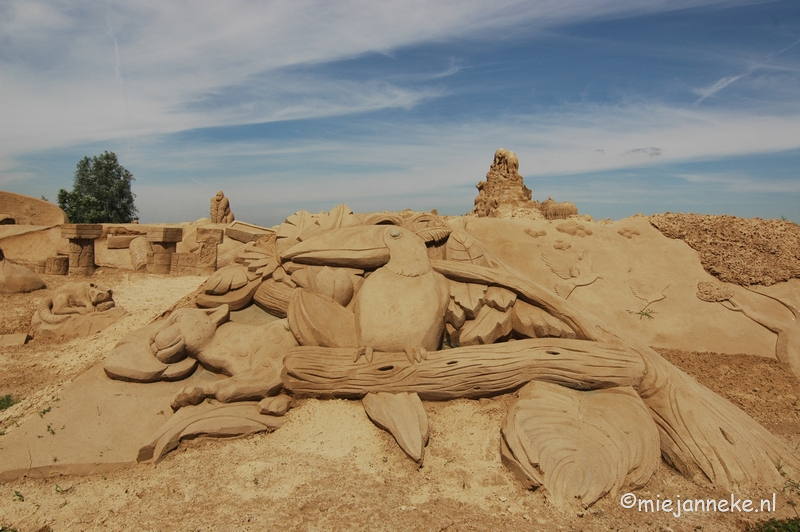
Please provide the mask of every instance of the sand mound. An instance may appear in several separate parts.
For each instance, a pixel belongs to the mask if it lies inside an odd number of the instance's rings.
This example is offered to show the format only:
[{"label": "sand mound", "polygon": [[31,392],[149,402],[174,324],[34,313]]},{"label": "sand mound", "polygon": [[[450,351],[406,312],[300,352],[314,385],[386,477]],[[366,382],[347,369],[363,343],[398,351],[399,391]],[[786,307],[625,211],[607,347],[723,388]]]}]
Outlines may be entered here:
[{"label": "sand mound", "polygon": [[723,281],[745,286],[754,285],[768,286],[794,278],[800,278],[800,226],[792,222],[779,220],[747,219],[724,215],[720,216],[676,213],[666,213],[649,216],[650,223],[670,238],[683,240],[699,253],[703,267],[711,274]]}]

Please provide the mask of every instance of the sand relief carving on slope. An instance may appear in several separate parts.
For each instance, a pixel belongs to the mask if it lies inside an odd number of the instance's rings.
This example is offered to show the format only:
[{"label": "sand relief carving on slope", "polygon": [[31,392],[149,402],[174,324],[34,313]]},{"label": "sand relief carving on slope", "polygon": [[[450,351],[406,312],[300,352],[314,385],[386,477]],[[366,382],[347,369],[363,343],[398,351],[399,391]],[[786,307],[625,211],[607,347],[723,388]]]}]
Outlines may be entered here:
[{"label": "sand relief carving on slope", "polygon": [[587,226],[574,220],[572,220],[556,225],[556,231],[573,236],[582,237],[590,236],[594,233]]},{"label": "sand relief carving on slope", "polygon": [[534,230],[527,228],[525,230],[524,228],[524,233],[533,238],[538,238],[547,234],[547,232],[543,230]]},{"label": "sand relief carving on slope", "polygon": [[775,315],[757,311],[736,298],[732,288],[724,285],[706,282],[698,282],[696,295],[700,300],[708,302],[717,302],[730,311],[739,312],[751,320],[777,335],[775,353],[777,360],[788,367],[796,377],[800,380],[800,311],[794,306],[780,299],[746,287],[743,287],[753,293],[772,300],[783,306],[791,314],[787,316],[785,312]]},{"label": "sand relief carving on slope", "polygon": [[632,239],[635,236],[639,236],[640,234],[638,230],[631,228],[622,228],[617,231],[618,234],[628,239]]},{"label": "sand relief carving on slope", "polygon": [[585,250],[576,254],[551,254],[543,252],[541,258],[554,274],[561,278],[563,281],[554,284],[554,292],[566,300],[576,288],[580,287],[589,286],[599,279],[604,278],[594,272],[593,264],[593,260],[589,250]]},{"label": "sand relief carving on slope", "polygon": [[[781,469],[796,472],[800,467],[790,449],[736,407],[706,389],[648,347],[623,336],[538,283],[519,274],[489,254],[477,240],[431,214],[358,216],[342,205],[320,218],[301,212],[290,217],[275,234],[244,247],[235,265],[210,277],[199,299],[207,308],[185,308],[126,337],[107,358],[104,369],[111,378],[140,382],[184,379],[199,365],[227,377],[185,387],[172,400],[179,419],[149,439],[140,452],[142,459],[163,454],[186,436],[273,430],[282,423],[274,413],[293,398],[312,397],[361,399],[371,420],[390,432],[410,458],[422,464],[430,430],[422,401],[488,397],[521,390],[502,427],[504,461],[530,487],[543,486],[553,503],[589,506],[602,496],[647,483],[660,455],[685,476],[724,487],[759,484],[782,485]],[[231,323],[229,302],[234,292],[283,319],[261,326]],[[203,413],[207,396],[236,406],[238,400],[259,401],[268,416],[256,417],[255,407]],[[574,290],[588,257],[584,251],[567,266],[579,272],[568,277]]]},{"label": "sand relief carving on slope", "polygon": [[640,319],[647,317],[652,319],[652,310],[650,306],[655,303],[666,299],[666,291],[670,285],[669,283],[657,288],[658,284],[652,284],[639,280],[630,280],[629,285],[631,292],[640,302],[637,306],[627,311],[629,313],[639,315]]}]

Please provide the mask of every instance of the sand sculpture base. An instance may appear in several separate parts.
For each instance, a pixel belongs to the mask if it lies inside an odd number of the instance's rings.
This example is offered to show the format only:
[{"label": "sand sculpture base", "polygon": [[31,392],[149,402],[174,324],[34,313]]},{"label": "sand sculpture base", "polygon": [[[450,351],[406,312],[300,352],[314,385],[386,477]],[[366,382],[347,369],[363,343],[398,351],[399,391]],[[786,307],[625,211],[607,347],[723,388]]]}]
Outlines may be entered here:
[{"label": "sand sculpture base", "polygon": [[110,471],[130,466],[143,461],[156,460],[177,446],[182,439],[202,436],[225,437],[274,430],[282,425],[284,418],[259,414],[257,401],[224,405],[207,403],[194,407],[187,407],[175,415],[170,407],[170,402],[175,393],[184,386],[217,380],[217,376],[202,369],[182,382],[159,382],[146,386],[108,379],[101,364],[85,372],[53,399],[38,417],[34,416],[13,432],[3,437],[0,482],[22,477],[45,478],[62,474],[83,475]]},{"label": "sand sculpture base", "polygon": [[[62,393],[63,413],[49,418],[56,407],[11,434],[2,443],[31,450],[26,470],[22,451],[13,450],[4,479],[34,471],[40,474],[86,471],[86,463],[104,467],[158,459],[185,439],[205,435],[228,436],[277,429],[293,397],[343,397],[361,400],[368,417],[391,434],[407,455],[422,465],[431,431],[422,401],[489,397],[517,392],[501,430],[503,460],[528,488],[542,487],[554,504],[588,507],[607,494],[645,485],[661,458],[688,478],[722,487],[781,486],[785,474],[795,475],[800,466],[792,450],[736,407],[700,385],[645,344],[598,319],[574,302],[585,291],[594,290],[600,277],[586,266],[591,254],[555,244],[598,237],[592,229],[575,222],[556,225],[552,235],[526,232],[525,238],[541,239],[541,275],[523,274],[497,259],[468,227],[484,223],[474,218],[450,225],[430,214],[357,216],[342,205],[330,213],[316,217],[303,212],[291,216],[271,238],[248,245],[230,266],[212,274],[193,303],[209,309],[185,308],[132,333],[116,347],[104,363],[105,377],[96,366]],[[94,443],[59,456],[47,441],[71,426],[114,445],[116,451],[100,461]],[[230,307],[255,303],[286,319],[253,326],[229,321]],[[630,298],[640,301],[639,318],[649,306],[666,298],[664,284],[629,281]],[[633,232],[603,234],[626,243],[646,230],[638,224]],[[104,394],[142,403],[135,408],[113,401],[101,405]],[[98,421],[93,409],[116,409],[113,419]],[[740,308],[729,293],[718,301],[730,311]],[[121,426],[136,410],[141,419]]]}]

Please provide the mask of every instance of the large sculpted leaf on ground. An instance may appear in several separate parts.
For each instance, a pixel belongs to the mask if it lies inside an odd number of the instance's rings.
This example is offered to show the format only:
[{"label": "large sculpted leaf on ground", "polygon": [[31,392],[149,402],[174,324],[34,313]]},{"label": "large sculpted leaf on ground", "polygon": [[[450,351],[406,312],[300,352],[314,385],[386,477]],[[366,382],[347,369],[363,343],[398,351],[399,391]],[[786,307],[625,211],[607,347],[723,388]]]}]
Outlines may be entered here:
[{"label": "large sculpted leaf on ground", "polygon": [[623,486],[638,487],[644,485],[654,472],[660,459],[658,431],[643,402],[630,386],[590,391],[580,391],[545,382],[531,382],[520,390],[519,399],[510,409],[502,427],[502,451],[504,461],[526,485],[532,488],[544,486],[551,501],[559,505],[579,504],[587,508],[607,493],[615,493]]}]

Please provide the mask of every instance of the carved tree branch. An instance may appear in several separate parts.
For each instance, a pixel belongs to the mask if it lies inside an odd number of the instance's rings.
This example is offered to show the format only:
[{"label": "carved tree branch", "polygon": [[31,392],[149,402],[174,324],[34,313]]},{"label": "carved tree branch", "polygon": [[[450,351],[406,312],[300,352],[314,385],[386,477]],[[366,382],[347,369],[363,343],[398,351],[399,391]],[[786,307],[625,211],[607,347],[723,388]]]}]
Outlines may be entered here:
[{"label": "carved tree branch", "polygon": [[577,389],[594,389],[637,384],[644,374],[644,363],[637,353],[622,346],[571,339],[546,338],[522,340],[508,343],[468,346],[429,353],[428,359],[414,364],[410,363],[405,353],[375,353],[372,363],[353,362],[354,348],[297,347],[289,351],[284,360],[283,382],[286,389],[299,396],[338,397],[360,397],[369,392],[417,392],[422,399],[445,400],[463,397],[476,398],[508,393],[533,380],[546,381]]}]

